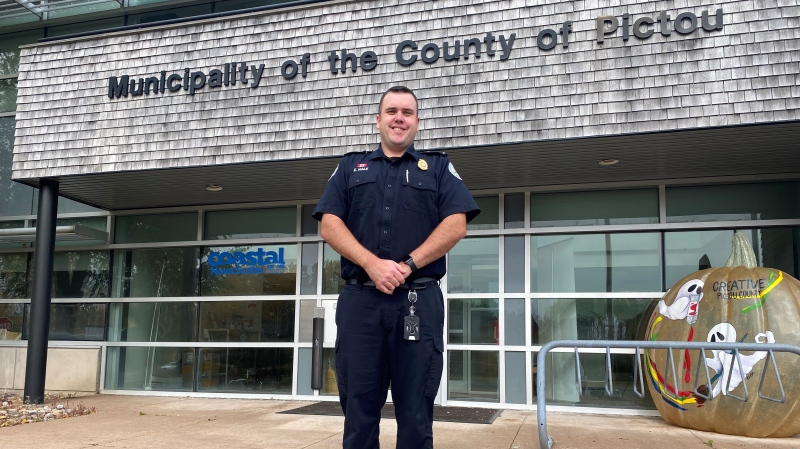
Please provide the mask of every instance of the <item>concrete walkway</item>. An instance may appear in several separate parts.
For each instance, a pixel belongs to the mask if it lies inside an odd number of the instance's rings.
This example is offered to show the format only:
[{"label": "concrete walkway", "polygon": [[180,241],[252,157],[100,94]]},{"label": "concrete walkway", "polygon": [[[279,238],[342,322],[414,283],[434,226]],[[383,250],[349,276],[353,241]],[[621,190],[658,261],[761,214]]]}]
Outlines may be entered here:
[{"label": "concrete walkway", "polygon": [[[342,417],[281,414],[277,412],[309,404],[309,402],[291,401],[96,395],[68,400],[72,406],[80,402],[89,407],[95,407],[98,412],[91,415],[23,425],[0,429],[0,444],[14,449],[71,448],[224,448],[327,449],[341,448]],[[548,430],[555,440],[555,449],[586,448],[608,449],[743,448],[773,448],[800,449],[800,436],[784,439],[751,439],[683,429],[667,425],[660,418],[594,415],[550,412],[548,416]],[[505,410],[491,425],[438,422],[434,424],[435,445],[437,449],[539,449],[536,413],[531,411]],[[382,420],[381,446],[385,449],[394,448],[395,423],[390,420]]]}]

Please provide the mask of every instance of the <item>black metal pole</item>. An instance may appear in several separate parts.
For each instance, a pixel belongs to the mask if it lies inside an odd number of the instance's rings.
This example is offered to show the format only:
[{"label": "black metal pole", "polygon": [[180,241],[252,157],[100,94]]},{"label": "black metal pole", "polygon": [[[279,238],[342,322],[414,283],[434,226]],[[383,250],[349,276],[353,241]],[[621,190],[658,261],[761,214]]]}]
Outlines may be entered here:
[{"label": "black metal pole", "polygon": [[30,311],[30,329],[28,335],[28,345],[24,392],[24,396],[30,403],[39,404],[44,403],[44,395],[50,318],[51,296],[56,220],[59,184],[56,180],[40,180],[34,259],[33,281]]},{"label": "black metal pole", "polygon": [[312,327],[312,337],[313,341],[312,354],[311,379],[311,389],[318,390],[322,389],[323,381],[323,362],[322,364],[323,354],[324,326],[324,318],[320,317],[314,317]]}]

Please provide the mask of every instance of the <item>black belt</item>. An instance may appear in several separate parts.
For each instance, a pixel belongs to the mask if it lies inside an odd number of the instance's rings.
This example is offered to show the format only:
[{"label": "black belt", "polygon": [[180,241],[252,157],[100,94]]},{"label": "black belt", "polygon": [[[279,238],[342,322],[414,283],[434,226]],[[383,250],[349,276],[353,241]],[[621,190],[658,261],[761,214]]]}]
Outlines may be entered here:
[{"label": "black belt", "polygon": [[[432,282],[438,282],[439,280],[435,278],[431,277],[420,277],[415,279],[399,285],[394,288],[405,289],[424,289],[426,284]],[[358,285],[368,287],[376,287],[375,283],[371,281],[362,282],[357,279],[348,279],[344,281],[348,285]]]}]

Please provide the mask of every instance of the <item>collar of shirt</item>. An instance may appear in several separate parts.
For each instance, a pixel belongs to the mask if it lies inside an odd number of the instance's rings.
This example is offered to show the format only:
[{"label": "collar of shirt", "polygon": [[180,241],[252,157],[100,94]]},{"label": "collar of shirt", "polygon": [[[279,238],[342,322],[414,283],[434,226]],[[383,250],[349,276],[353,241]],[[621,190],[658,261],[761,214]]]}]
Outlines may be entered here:
[{"label": "collar of shirt", "polygon": [[[405,157],[408,155],[415,161],[419,161],[419,153],[415,149],[413,144],[402,154],[401,158]],[[389,159],[384,153],[380,145],[376,150],[372,152],[369,159],[372,160],[382,158]]]}]

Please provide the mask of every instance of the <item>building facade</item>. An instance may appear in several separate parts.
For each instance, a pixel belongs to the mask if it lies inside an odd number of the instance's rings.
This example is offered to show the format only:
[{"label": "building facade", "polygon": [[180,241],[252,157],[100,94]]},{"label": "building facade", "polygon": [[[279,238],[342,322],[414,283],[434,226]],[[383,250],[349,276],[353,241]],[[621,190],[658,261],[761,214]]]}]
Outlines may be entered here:
[{"label": "building facade", "polygon": [[[572,352],[551,354],[546,392],[535,392],[536,354],[544,343],[558,339],[640,340],[656,300],[679,279],[700,268],[723,266],[728,257],[733,230],[743,230],[752,242],[760,265],[778,268],[797,278],[800,270],[800,87],[800,6],[796,0],[759,2],[573,1],[394,0],[306,2],[268,5],[254,1],[143,2],[129,0],[1,18],[0,131],[0,231],[0,324],[7,332],[0,349],[24,347],[29,310],[33,247],[25,229],[36,225],[36,188],[44,178],[59,181],[59,234],[54,261],[50,347],[96,351],[99,390],[127,394],[181,394],[336,399],[333,365],[335,299],[341,286],[338,257],[319,236],[311,212],[341,154],[374,149],[378,141],[373,122],[381,92],[396,84],[408,85],[421,99],[417,149],[446,151],[483,211],[448,257],[448,273],[441,283],[447,301],[445,370],[438,403],[530,408],[541,393],[556,405],[646,410],[654,406],[633,394],[633,351],[619,350],[612,355],[615,391],[611,398],[604,394],[605,355],[587,350],[577,368]],[[311,325],[315,307],[325,309],[325,381],[320,391],[310,389]],[[573,388],[576,375],[585,381],[582,396]]]}]

